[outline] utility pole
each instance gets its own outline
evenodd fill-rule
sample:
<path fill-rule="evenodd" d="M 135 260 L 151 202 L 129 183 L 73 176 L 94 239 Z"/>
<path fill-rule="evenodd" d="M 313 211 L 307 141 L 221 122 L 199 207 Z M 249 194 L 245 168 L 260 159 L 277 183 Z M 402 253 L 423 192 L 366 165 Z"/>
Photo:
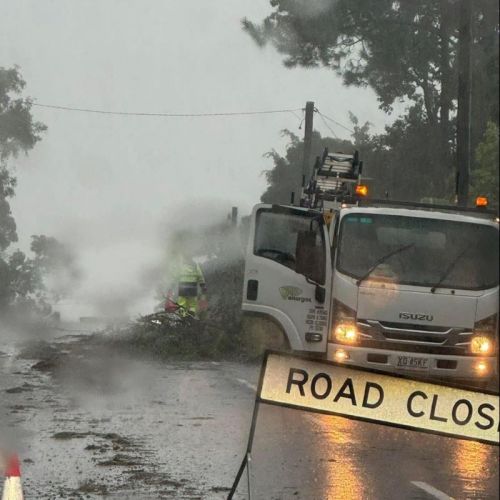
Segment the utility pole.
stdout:
<path fill-rule="evenodd" d="M 314 106 L 314 102 L 308 101 L 305 108 L 305 120 L 304 141 L 304 145 L 302 171 L 300 186 L 302 189 L 308 181 L 310 177 L 310 172 L 312 140 L 313 124 Z M 300 194 L 297 198 L 300 202 Z M 299 189 L 299 193 L 302 191 Z"/>
<path fill-rule="evenodd" d="M 471 134 L 470 130 L 471 122 L 471 57 L 472 35 L 472 0 L 460 0 L 458 55 L 458 102 L 457 125 L 457 201 L 459 206 L 465 207 L 467 203 L 469 191 L 469 180 L 471 157 Z"/>
<path fill-rule="evenodd" d="M 237 226 L 238 216 L 238 207 L 232 207 L 231 216 L 231 224 L 233 227 Z"/>

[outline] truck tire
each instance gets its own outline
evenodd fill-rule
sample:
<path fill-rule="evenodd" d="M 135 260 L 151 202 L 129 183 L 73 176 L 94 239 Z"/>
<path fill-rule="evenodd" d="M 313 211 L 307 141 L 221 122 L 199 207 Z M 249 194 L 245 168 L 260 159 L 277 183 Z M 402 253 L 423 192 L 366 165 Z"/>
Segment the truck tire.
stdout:
<path fill-rule="evenodd" d="M 267 349 L 271 349 L 281 351 L 289 351 L 289 344 L 281 328 L 274 322 L 264 317 L 256 316 L 244 316 L 242 322 L 243 346 L 246 353 L 250 358 L 256 358 L 262 356 Z"/>

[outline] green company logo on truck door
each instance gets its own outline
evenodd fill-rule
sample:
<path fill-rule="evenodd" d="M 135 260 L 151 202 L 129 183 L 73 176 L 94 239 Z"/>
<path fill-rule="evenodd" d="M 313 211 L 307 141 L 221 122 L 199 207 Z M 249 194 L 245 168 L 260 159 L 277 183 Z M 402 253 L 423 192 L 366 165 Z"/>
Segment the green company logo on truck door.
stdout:
<path fill-rule="evenodd" d="M 304 297 L 300 297 L 303 292 L 299 287 L 289 286 L 283 286 L 279 289 L 281 297 L 285 300 L 289 300 L 296 301 L 304 303 L 305 302 L 311 302 L 311 298 Z"/>

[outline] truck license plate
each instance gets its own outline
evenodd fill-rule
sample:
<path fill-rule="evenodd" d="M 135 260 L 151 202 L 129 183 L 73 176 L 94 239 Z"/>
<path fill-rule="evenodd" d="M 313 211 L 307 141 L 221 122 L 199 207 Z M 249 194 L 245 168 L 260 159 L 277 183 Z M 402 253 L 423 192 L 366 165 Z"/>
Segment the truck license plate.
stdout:
<path fill-rule="evenodd" d="M 398 356 L 397 368 L 401 368 L 419 370 L 429 370 L 429 360 L 426 358 L 406 356 Z"/>

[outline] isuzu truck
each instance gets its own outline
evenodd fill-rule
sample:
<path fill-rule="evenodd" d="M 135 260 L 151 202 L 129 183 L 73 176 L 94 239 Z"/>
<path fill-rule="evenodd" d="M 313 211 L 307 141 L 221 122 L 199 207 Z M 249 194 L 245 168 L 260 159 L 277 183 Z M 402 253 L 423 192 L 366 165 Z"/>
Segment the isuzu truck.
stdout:
<path fill-rule="evenodd" d="M 316 355 L 350 365 L 373 368 L 394 373 L 416 372 L 420 375 L 462 381 L 487 383 L 498 373 L 499 218 L 485 207 L 486 199 L 479 199 L 477 208 L 461 209 L 455 206 L 449 206 L 366 199 L 367 189 L 361 182 L 361 163 L 356 155 L 326 153 L 317 161 L 311 181 L 305 188 L 299 206 L 259 204 L 253 209 L 246 258 L 242 309 L 245 315 L 263 317 L 278 326 L 280 347 Z"/>

